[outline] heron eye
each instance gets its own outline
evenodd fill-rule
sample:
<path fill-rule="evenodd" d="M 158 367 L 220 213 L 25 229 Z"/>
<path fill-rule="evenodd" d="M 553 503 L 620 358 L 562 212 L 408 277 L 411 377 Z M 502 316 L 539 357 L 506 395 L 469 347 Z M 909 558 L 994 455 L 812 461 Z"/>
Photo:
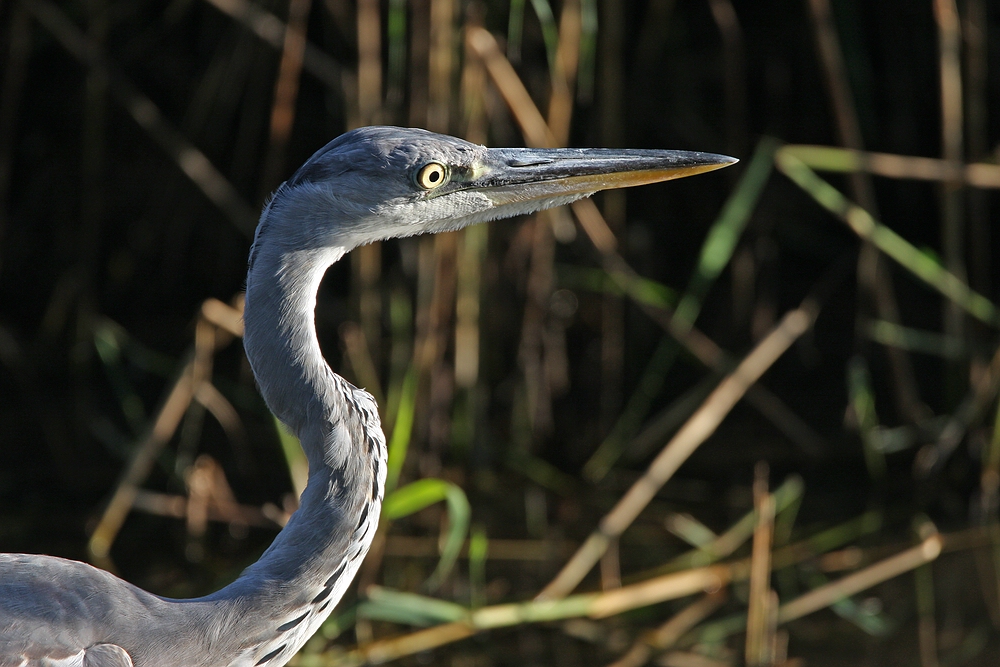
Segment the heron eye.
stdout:
<path fill-rule="evenodd" d="M 444 184 L 447 179 L 447 170 L 445 166 L 436 162 L 431 162 L 420 168 L 416 175 L 415 179 L 418 186 L 424 189 L 429 190 L 436 188 Z"/>

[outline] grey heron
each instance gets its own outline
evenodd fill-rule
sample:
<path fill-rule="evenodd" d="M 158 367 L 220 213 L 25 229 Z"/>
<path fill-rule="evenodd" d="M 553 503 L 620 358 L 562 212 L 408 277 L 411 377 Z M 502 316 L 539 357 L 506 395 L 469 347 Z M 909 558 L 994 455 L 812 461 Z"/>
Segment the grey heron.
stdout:
<path fill-rule="evenodd" d="M 319 150 L 276 192 L 264 208 L 249 257 L 245 307 L 245 349 L 260 390 L 270 410 L 299 436 L 309 462 L 309 479 L 299 507 L 262 557 L 225 588 L 199 599 L 170 599 L 153 595 L 89 564 L 42 555 L 0 554 L 0 666 L 35 667 L 277 667 L 285 664 L 329 615 L 349 585 L 368 550 L 378 522 L 386 473 L 386 448 L 374 399 L 332 371 L 321 354 L 314 323 L 317 289 L 327 269 L 354 247 L 379 240 L 460 229 L 469 225 L 565 204 L 600 190 L 656 182 L 712 170 L 736 162 L 732 158 L 706 153 L 654 150 L 573 149 L 490 149 L 448 136 L 416 129 L 370 126 L 346 133 Z"/>

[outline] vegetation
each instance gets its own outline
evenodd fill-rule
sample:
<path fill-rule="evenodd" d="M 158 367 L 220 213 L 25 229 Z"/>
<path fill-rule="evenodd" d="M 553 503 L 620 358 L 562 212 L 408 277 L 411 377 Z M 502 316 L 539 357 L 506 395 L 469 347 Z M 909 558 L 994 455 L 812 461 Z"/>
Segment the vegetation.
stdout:
<path fill-rule="evenodd" d="M 994 67 L 1000 12 L 984 0 L 804 0 L 795 3 L 551 0 L 171 0 L 20 0 L 0 5 L 0 549 L 87 559 L 159 594 L 182 597 L 213 591 L 258 557 L 295 506 L 305 464 L 293 438 L 276 426 L 256 392 L 239 344 L 242 280 L 258 211 L 266 196 L 309 155 L 344 130 L 364 124 L 416 125 L 491 145 L 660 147 L 728 153 L 743 162 L 718 173 L 598 197 L 532 217 L 361 248 L 331 270 L 320 293 L 316 321 L 330 366 L 377 397 L 390 447 L 390 491 L 375 544 L 349 596 L 296 660 L 299 665 L 421 664 L 480 665 L 995 665 L 1000 654 L 1000 357 L 991 220 L 1000 183 L 1000 75 Z"/>

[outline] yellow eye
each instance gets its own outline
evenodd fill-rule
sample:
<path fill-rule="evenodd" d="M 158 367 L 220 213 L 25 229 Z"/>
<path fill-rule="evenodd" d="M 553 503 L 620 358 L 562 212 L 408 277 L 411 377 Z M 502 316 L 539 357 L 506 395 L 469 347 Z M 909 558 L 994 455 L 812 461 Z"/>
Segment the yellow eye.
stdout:
<path fill-rule="evenodd" d="M 417 173 L 415 179 L 418 186 L 424 189 L 429 190 L 439 187 L 447 181 L 447 170 L 445 166 L 436 162 L 431 162 L 421 167 Z"/>

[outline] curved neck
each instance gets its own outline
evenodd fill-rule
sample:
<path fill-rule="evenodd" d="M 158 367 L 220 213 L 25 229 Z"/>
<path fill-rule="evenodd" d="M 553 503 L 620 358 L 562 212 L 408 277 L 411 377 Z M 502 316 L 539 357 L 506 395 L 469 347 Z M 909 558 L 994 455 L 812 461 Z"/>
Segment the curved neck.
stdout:
<path fill-rule="evenodd" d="M 259 387 L 270 409 L 297 434 L 309 461 L 309 480 L 297 510 L 264 555 L 233 583 L 207 599 L 228 624 L 246 623 L 248 618 L 264 619 L 255 636 L 264 643 L 256 644 L 255 653 L 275 651 L 275 657 L 267 665 L 283 664 L 326 618 L 348 587 L 370 546 L 378 521 L 386 471 L 386 448 L 373 398 L 334 373 L 322 358 L 314 323 L 317 290 L 328 267 L 347 252 L 342 246 L 309 251 L 280 246 L 281 230 L 269 229 L 268 241 L 256 249 L 248 276 L 244 320 L 244 345 Z"/>
<path fill-rule="evenodd" d="M 322 356 L 315 329 L 315 312 L 317 292 L 326 270 L 346 253 L 346 249 L 333 247 L 316 250 L 283 249 L 269 246 L 258 250 L 248 274 L 244 318 L 245 327 L 244 342 L 247 356 L 264 399 L 271 411 L 299 437 L 308 456 L 311 469 L 319 463 L 317 434 L 309 431 L 337 398 L 329 390 L 334 375 Z"/>

